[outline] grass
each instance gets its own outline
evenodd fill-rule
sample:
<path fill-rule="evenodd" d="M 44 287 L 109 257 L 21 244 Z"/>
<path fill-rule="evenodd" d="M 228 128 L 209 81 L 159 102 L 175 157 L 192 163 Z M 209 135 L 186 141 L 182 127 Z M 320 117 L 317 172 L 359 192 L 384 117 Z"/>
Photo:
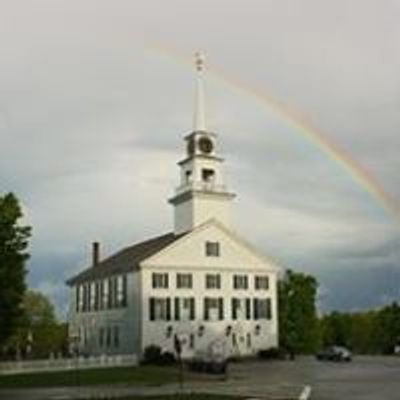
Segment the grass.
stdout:
<path fill-rule="evenodd" d="M 195 393 L 197 394 L 179 394 L 160 396 L 156 396 L 136 397 L 138 396 L 128 398 L 118 399 L 119 400 L 239 400 L 244 398 L 242 397 L 236 397 L 225 395 L 218 395 Z"/>
<path fill-rule="evenodd" d="M 104 368 L 80 370 L 79 371 L 73 370 L 66 371 L 11 375 L 0 375 L 0 389 L 19 388 L 57 387 L 64 386 L 87 386 L 107 384 L 124 384 L 141 386 L 158 385 L 177 381 L 179 376 L 178 370 L 174 367 L 165 367 L 141 366 L 139 367 L 124 367 Z"/>

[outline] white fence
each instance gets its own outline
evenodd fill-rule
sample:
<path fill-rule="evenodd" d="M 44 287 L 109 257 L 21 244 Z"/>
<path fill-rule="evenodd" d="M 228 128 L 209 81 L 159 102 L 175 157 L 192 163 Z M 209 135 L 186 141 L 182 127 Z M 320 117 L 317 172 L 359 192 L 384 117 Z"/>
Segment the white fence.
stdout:
<path fill-rule="evenodd" d="M 57 358 L 42 360 L 28 360 L 20 361 L 0 362 L 0 375 L 6 375 L 26 373 L 50 372 L 72 370 L 96 368 L 116 367 L 127 366 L 134 366 L 138 365 L 138 360 L 137 356 L 132 354 L 133 355 L 117 355 L 111 356 L 105 355 L 93 357 L 61 358 Z"/>

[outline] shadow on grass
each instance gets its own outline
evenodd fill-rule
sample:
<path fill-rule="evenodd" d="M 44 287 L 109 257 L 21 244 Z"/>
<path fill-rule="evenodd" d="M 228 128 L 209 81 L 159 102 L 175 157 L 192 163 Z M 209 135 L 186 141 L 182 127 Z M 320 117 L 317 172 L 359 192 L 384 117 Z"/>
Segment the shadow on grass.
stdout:
<path fill-rule="evenodd" d="M 139 367 L 125 367 L 103 368 L 80 370 L 73 370 L 53 372 L 21 374 L 15 375 L 0 375 L 0 389 L 52 387 L 81 386 L 86 386 L 110 384 L 122 384 L 142 386 L 155 386 L 167 383 L 172 383 L 178 381 L 178 370 L 174 367 L 165 367 L 141 366 Z"/>

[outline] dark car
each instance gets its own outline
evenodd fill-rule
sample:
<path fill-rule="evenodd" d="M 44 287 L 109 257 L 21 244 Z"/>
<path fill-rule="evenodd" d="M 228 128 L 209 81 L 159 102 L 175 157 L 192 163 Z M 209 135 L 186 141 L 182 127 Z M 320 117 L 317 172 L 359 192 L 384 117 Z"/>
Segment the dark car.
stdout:
<path fill-rule="evenodd" d="M 352 353 L 346 347 L 340 346 L 330 346 L 325 349 L 317 353 L 316 356 L 317 359 L 323 361 L 323 360 L 330 361 L 343 361 L 350 362 L 352 359 Z"/>

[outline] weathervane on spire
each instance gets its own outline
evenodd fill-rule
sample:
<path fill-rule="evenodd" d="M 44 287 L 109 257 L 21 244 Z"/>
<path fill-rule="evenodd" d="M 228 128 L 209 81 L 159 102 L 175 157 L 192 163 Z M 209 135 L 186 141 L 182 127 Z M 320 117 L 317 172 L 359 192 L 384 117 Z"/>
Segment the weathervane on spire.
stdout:
<path fill-rule="evenodd" d="M 194 118 L 194 123 L 193 125 L 194 131 L 206 131 L 205 114 L 205 107 L 203 82 L 203 78 L 202 73 L 204 69 L 205 56 L 200 52 L 195 52 L 195 66 L 197 74 L 197 82 L 195 103 Z"/>
<path fill-rule="evenodd" d="M 199 72 L 203 71 L 205 60 L 205 56 L 200 52 L 196 52 L 195 55 L 195 60 L 196 70 Z"/>

